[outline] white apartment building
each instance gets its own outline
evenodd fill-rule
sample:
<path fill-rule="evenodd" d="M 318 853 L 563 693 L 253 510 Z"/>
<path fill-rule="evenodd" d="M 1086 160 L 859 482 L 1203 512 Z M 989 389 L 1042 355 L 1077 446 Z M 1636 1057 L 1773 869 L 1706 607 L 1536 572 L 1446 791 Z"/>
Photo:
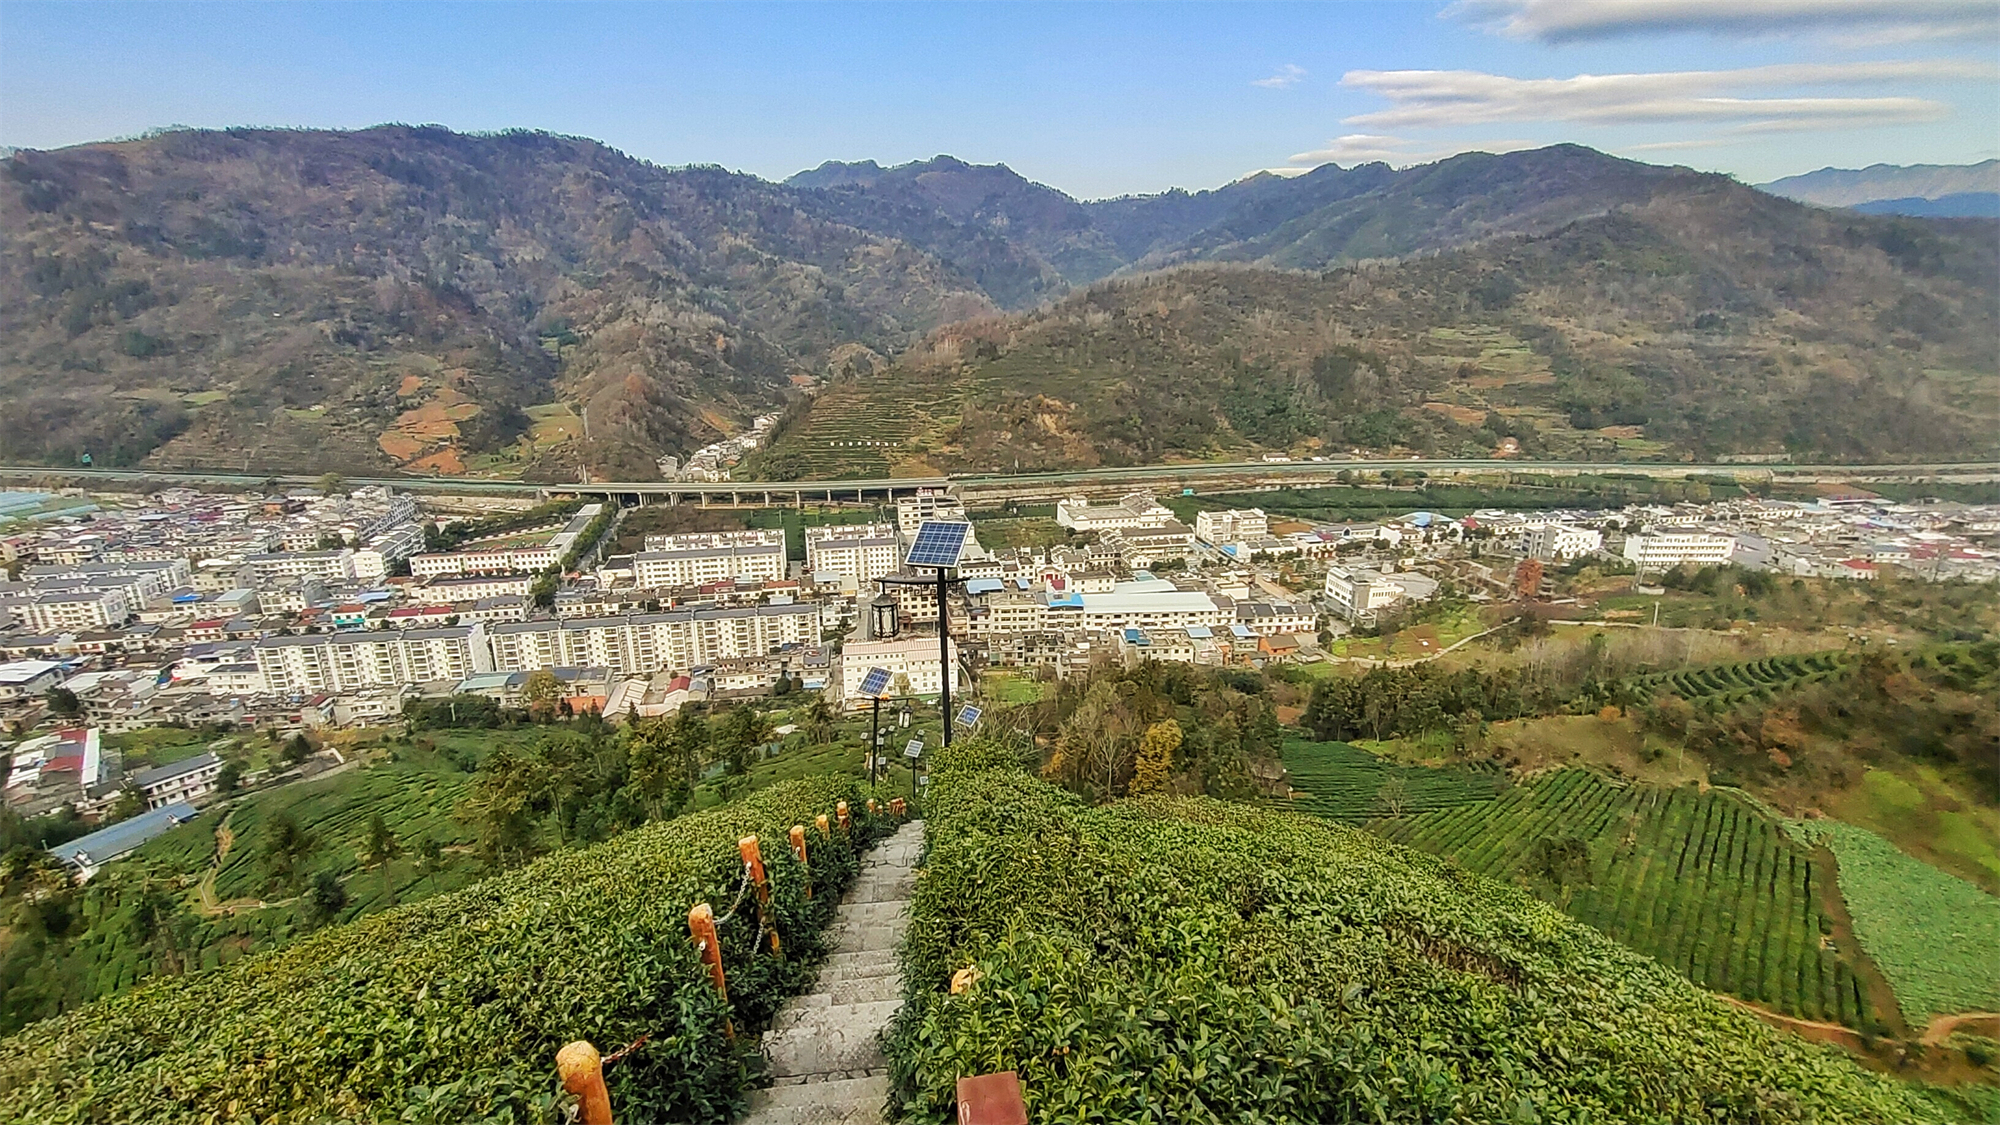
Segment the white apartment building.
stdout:
<path fill-rule="evenodd" d="M 1185 629 L 1192 627 L 1220 628 L 1234 623 L 1233 613 L 1220 608 L 1206 592 L 1181 590 L 1163 579 L 1117 582 L 1110 593 L 1074 593 L 1050 597 L 1046 618 L 1049 628 L 1062 630 Z"/>
<path fill-rule="evenodd" d="M 1270 533 L 1268 516 L 1262 509 L 1203 511 L 1197 513 L 1194 532 L 1198 539 L 1213 544 L 1235 543 L 1268 537 Z"/>
<path fill-rule="evenodd" d="M 364 546 L 354 552 L 355 579 L 366 582 L 374 582 L 386 577 L 391 566 L 409 557 L 421 549 L 423 542 L 422 528 L 416 523 L 400 523 L 383 530 L 368 540 Z"/>
<path fill-rule="evenodd" d="M 39 594 L 13 604 L 12 608 L 17 620 L 31 631 L 44 634 L 102 629 L 124 622 L 136 609 L 124 589 L 80 589 Z"/>
<path fill-rule="evenodd" d="M 127 560 L 69 565 L 31 565 L 22 570 L 22 579 L 28 586 L 37 590 L 60 588 L 67 590 L 86 589 L 119 589 L 125 592 L 128 603 L 135 608 L 190 585 L 193 571 L 184 557 L 170 560 Z"/>
<path fill-rule="evenodd" d="M 1175 519 L 1174 513 L 1145 492 L 1134 492 L 1114 504 L 1093 506 L 1084 497 L 1073 497 L 1058 503 L 1056 517 L 1058 524 L 1076 531 L 1101 531 L 1116 528 L 1132 528 L 1161 524 Z"/>
<path fill-rule="evenodd" d="M 891 674 L 891 695 L 902 687 L 910 696 L 933 697 L 940 695 L 944 681 L 938 637 L 920 637 L 899 640 L 851 641 L 845 644 L 840 659 L 838 698 L 844 706 L 860 707 L 872 697 L 861 695 L 861 686 L 871 668 L 881 667 Z M 952 691 L 960 692 L 964 685 L 957 645 L 947 639 Z"/>
<path fill-rule="evenodd" d="M 561 552 L 550 546 L 524 548 L 417 554 L 409 556 L 412 576 L 427 579 L 438 575 L 524 572 L 541 572 L 557 565 L 561 560 Z"/>
<path fill-rule="evenodd" d="M 1531 557 L 1543 560 L 1567 561 L 1596 552 L 1602 548 L 1602 532 L 1596 529 L 1582 528 L 1558 524 L 1545 524 L 1529 531 L 1526 538 L 1526 550 Z"/>
<path fill-rule="evenodd" d="M 408 600 L 418 604 L 448 604 L 502 596 L 524 596 L 530 593 L 535 577 L 525 574 L 480 574 L 439 576 L 407 590 Z"/>
<path fill-rule="evenodd" d="M 904 534 L 914 534 L 922 522 L 929 520 L 963 521 L 967 519 L 966 510 L 962 502 L 949 496 L 943 490 L 921 489 L 914 495 L 897 498 L 897 528 Z"/>
<path fill-rule="evenodd" d="M 872 589 L 871 584 L 876 578 L 896 572 L 900 568 L 901 542 L 894 525 L 883 523 L 827 527 L 809 527 L 804 530 L 807 571 L 812 574 L 831 573 L 843 576 L 843 586 L 858 590 Z"/>
<path fill-rule="evenodd" d="M 651 588 L 694 586 L 721 580 L 776 581 L 785 578 L 787 564 L 783 530 L 779 529 L 646 537 L 646 549 L 633 556 L 633 576 L 636 586 Z"/>
<path fill-rule="evenodd" d="M 353 632 L 271 637 L 257 641 L 253 650 L 268 691 L 284 693 L 346 693 L 372 687 L 398 688 L 427 681 L 458 680 L 476 672 L 493 671 L 492 652 L 482 623 L 450 627 L 376 632 Z"/>
<path fill-rule="evenodd" d="M 1329 567 L 1323 590 L 1341 618 L 1352 622 L 1370 621 L 1383 609 L 1393 605 L 1404 597 L 1405 588 L 1393 579 L 1376 571 L 1338 566 Z"/>
<path fill-rule="evenodd" d="M 787 645 L 816 643 L 820 640 L 821 608 L 813 603 L 794 603 L 733 608 L 683 609 L 656 614 L 527 621 L 493 626 L 490 633 L 494 670 L 512 672 L 551 667 L 603 666 L 618 676 L 644 675 L 666 670 L 687 670 L 719 660 L 768 654 Z"/>
<path fill-rule="evenodd" d="M 251 567 L 256 582 L 264 584 L 287 578 L 310 577 L 332 582 L 347 583 L 356 580 L 355 553 L 350 547 L 337 550 L 269 553 L 248 555 L 244 561 Z"/>
<path fill-rule="evenodd" d="M 1702 566 L 1727 564 L 1734 553 L 1736 541 L 1732 536 L 1682 532 L 1668 532 L 1627 536 L 1623 550 L 1623 558 L 1633 562 L 1640 571 L 1666 570 L 1682 564 Z"/>
<path fill-rule="evenodd" d="M 207 752 L 182 761 L 141 771 L 129 779 L 130 784 L 141 792 L 149 809 L 156 809 L 205 796 L 213 791 L 224 762 L 215 752 Z"/>

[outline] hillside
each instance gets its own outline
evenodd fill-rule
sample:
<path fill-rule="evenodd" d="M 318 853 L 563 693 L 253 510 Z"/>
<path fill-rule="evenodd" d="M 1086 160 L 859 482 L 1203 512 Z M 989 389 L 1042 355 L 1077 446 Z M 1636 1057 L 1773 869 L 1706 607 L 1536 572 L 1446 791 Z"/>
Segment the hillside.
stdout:
<path fill-rule="evenodd" d="M 1828 206 L 1853 206 L 1869 202 L 1913 198 L 1933 200 L 1952 194 L 2000 192 L 2000 160 L 1988 160 L 1971 165 L 1872 165 L 1862 169 L 1827 168 L 1758 185 L 1762 190 L 1796 200 Z"/>
<path fill-rule="evenodd" d="M 1993 455 L 2000 419 L 1992 346 L 2000 271 L 1991 223 L 1867 217 L 1808 208 L 1724 180 L 1662 173 L 1650 198 L 1538 234 L 1493 238 L 1452 252 L 1308 273 L 1210 266 L 1109 282 L 1034 313 L 941 329 L 888 372 L 835 381 L 759 462 L 771 474 L 834 476 L 898 471 L 1035 469 L 1286 452 L 1297 456 L 1361 448 L 1486 457 L 1512 437 L 1525 457 L 1663 457 L 1787 453 L 1799 459 L 1944 459 Z M 903 435 L 897 448 L 856 447 L 849 434 Z M 1439 221 L 1470 229 L 1466 214 L 1438 209 Z M 1456 195 L 1411 193 L 1409 208 Z"/>
<path fill-rule="evenodd" d="M 1918 1092 L 1763 1024 L 1517 890 L 1357 831 L 1202 798 L 1140 798 L 1095 808 L 1022 772 L 1000 747 L 959 746 L 935 763 L 926 817 L 929 848 L 903 955 L 908 995 L 889 1049 L 904 1121 L 949 1121 L 957 1075 L 1011 1069 L 1020 1075 L 1032 1119 L 1118 1120 L 1394 1120 L 1883 1122 L 1950 1119 Z M 944 986 L 968 966 L 969 988 Z"/>
<path fill-rule="evenodd" d="M 856 346 L 888 352 L 939 324 L 993 309 L 977 284 L 910 246 L 801 212 L 788 192 L 764 181 L 707 168 L 659 169 L 590 141 L 529 132 L 467 137 L 439 129 L 386 126 L 352 133 L 272 130 L 186 131 L 8 158 L 0 197 L 0 402 L 17 422 L 0 435 L 0 459 L 189 466 L 300 465 L 356 471 L 484 469 L 571 478 L 579 460 L 606 471 L 649 476 L 655 455 L 689 451 L 750 410 L 769 407 L 792 376 L 817 372 Z"/>

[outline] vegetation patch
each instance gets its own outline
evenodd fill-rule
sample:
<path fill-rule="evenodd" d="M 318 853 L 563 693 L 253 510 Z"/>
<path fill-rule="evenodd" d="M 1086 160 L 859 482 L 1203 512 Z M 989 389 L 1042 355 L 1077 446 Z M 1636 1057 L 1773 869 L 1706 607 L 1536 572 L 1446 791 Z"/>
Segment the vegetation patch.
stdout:
<path fill-rule="evenodd" d="M 1944 1120 L 1939 1106 L 1824 1049 L 1776 1031 L 1520 891 L 1350 828 L 1213 800 L 1147 798 L 1097 807 L 1028 777 L 1004 750 L 969 743 L 938 760 L 926 809 L 928 854 L 903 958 L 909 993 L 891 1040 L 892 1075 L 907 1121 L 951 1121 L 958 1076 L 1011 1069 L 1019 1074 L 1031 1119 L 1174 1122 L 1359 1120 L 1855 1122 Z M 971 966 L 978 976 L 960 995 L 948 991 L 953 973 Z"/>
<path fill-rule="evenodd" d="M 730 806 L 639 828 L 595 848 L 564 852 L 471 887 L 327 931 L 278 953 L 246 959 L 223 970 L 148 985 L 124 997 L 73 1012 L 6 1040 L 0 1064 L 0 1118 L 45 1122 L 270 1120 L 557 1121 L 563 1112 L 552 1076 L 554 1051 L 579 1037 L 607 1046 L 649 1039 L 609 1072 L 614 1102 L 633 1120 L 723 1121 L 741 1107 L 739 1043 L 725 1034 L 725 1018 L 749 1033 L 768 1020 L 783 996 L 804 986 L 839 891 L 859 868 L 855 849 L 836 835 L 811 851 L 814 899 L 803 898 L 805 872 L 783 843 L 785 831 L 860 795 L 850 780 L 821 778 L 779 784 Z M 706 900 L 726 912 L 741 882 L 736 840 L 753 831 L 766 841 L 764 861 L 774 883 L 773 916 L 789 959 L 759 954 L 754 912 L 746 908 L 721 927 L 731 998 L 725 1003 L 711 987 L 687 936 L 687 909 Z M 856 845 L 887 828 L 863 817 L 858 822 Z"/>
<path fill-rule="evenodd" d="M 1906 855 L 1878 835 L 1863 828 L 1829 820 L 1795 822 L 1791 827 L 1799 837 L 1827 844 L 1839 862 L 1839 883 L 1861 944 L 1894 987 L 1907 1019 L 1915 1026 L 1938 1014 L 2000 1011 L 2000 898 Z"/>

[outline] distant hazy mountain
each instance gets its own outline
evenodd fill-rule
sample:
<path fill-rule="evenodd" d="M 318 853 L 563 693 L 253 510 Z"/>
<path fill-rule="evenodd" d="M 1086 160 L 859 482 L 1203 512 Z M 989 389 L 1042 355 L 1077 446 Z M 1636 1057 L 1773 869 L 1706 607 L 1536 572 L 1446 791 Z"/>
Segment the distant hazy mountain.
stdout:
<path fill-rule="evenodd" d="M 1852 209 L 1866 214 L 1891 214 L 1918 217 L 1957 218 L 2000 218 L 2000 191 L 1952 193 L 1934 198 L 1913 197 L 1870 201 L 1854 205 Z"/>
<path fill-rule="evenodd" d="M 2000 160 L 1989 160 L 1969 165 L 1901 165 L 1877 164 L 1861 169 L 1827 168 L 1758 185 L 1762 190 L 1796 200 L 1828 206 L 1854 206 L 1882 201 L 1936 200 L 1949 195 L 2000 192 Z M 1916 213 L 1897 209 L 1894 213 Z"/>

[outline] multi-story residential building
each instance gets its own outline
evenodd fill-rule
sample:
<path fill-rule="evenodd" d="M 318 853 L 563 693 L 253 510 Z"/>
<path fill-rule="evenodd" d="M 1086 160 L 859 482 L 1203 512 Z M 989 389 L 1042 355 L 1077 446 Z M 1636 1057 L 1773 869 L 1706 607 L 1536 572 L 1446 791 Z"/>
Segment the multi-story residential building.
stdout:
<path fill-rule="evenodd" d="M 224 762 L 215 752 L 207 752 L 191 758 L 145 770 L 131 776 L 130 784 L 141 792 L 149 809 L 157 809 L 183 802 L 190 802 L 213 792 Z"/>
<path fill-rule="evenodd" d="M 1173 512 L 1146 493 L 1135 491 L 1114 504 L 1093 506 L 1084 497 L 1073 497 L 1058 503 L 1056 519 L 1061 526 L 1084 532 L 1157 525 L 1175 518 Z"/>
<path fill-rule="evenodd" d="M 493 670 L 492 652 L 482 622 L 450 627 L 377 632 L 353 632 L 270 637 L 257 642 L 253 650 L 269 691 L 282 693 L 347 692 L 373 687 L 400 687 L 429 681 L 458 680 L 475 672 Z"/>
<path fill-rule="evenodd" d="M 1235 624 L 1244 625 L 1260 636 L 1274 636 L 1317 633 L 1318 629 L 1318 615 L 1309 605 L 1286 603 L 1239 602 L 1234 606 Z"/>
<path fill-rule="evenodd" d="M 842 576 L 844 587 L 859 590 L 871 589 L 874 579 L 896 572 L 900 567 L 901 541 L 893 524 L 868 524 L 805 528 L 806 570 L 811 574 L 836 574 Z"/>
<path fill-rule="evenodd" d="M 414 522 L 405 522 L 384 528 L 366 540 L 363 546 L 354 552 L 354 567 L 357 580 L 368 582 L 380 581 L 395 564 L 407 559 L 420 550 L 423 544 L 422 528 Z"/>
<path fill-rule="evenodd" d="M 107 628 L 124 622 L 135 610 L 125 589 L 79 589 L 38 594 L 12 605 L 16 619 L 25 627 L 39 633 L 55 633 Z"/>
<path fill-rule="evenodd" d="M 31 565 L 22 570 L 22 580 L 32 589 L 119 589 L 125 592 L 128 602 L 135 608 L 190 585 L 193 572 L 184 557 L 167 560 L 143 560 L 131 559 L 102 562 L 85 562 L 72 565 Z"/>
<path fill-rule="evenodd" d="M 551 546 L 414 554 L 409 557 L 411 573 L 416 578 L 429 578 L 443 575 L 524 572 L 539 573 L 557 565 L 561 560 L 562 552 Z"/>
<path fill-rule="evenodd" d="M 1103 543 L 1117 552 L 1129 565 L 1144 566 L 1158 559 L 1182 556 L 1193 547 L 1195 536 L 1191 529 L 1176 520 L 1168 519 L 1164 521 L 1114 528 L 1103 533 Z"/>
<path fill-rule="evenodd" d="M 349 548 L 331 550 L 253 554 L 244 559 L 251 568 L 257 582 L 261 585 L 289 578 L 309 577 L 340 583 L 351 583 L 356 579 L 355 552 Z"/>
<path fill-rule="evenodd" d="M 1596 529 L 1582 528 L 1559 524 L 1545 524 L 1529 531 L 1526 537 L 1526 550 L 1530 557 L 1545 560 L 1566 561 L 1593 553 L 1602 548 L 1602 532 Z"/>
<path fill-rule="evenodd" d="M 760 581 L 784 579 L 787 559 L 782 529 L 646 537 L 646 549 L 633 557 L 634 583 L 641 587 L 686 587 L 727 579 Z"/>
<path fill-rule="evenodd" d="M 686 670 L 718 660 L 767 654 L 789 645 L 818 643 L 820 636 L 821 607 L 811 602 L 731 608 L 680 609 L 656 614 L 527 621 L 493 626 L 490 634 L 495 667 L 498 671 L 522 671 L 561 666 L 605 666 L 621 677 L 670 670 Z"/>
<path fill-rule="evenodd" d="M 1668 532 L 1630 535 L 1626 538 L 1622 554 L 1642 571 L 1666 570 L 1682 564 L 1692 564 L 1697 566 L 1720 565 L 1730 562 L 1737 540 L 1732 536 L 1685 532 Z"/>
<path fill-rule="evenodd" d="M 871 668 L 881 667 L 891 673 L 890 692 L 922 697 L 939 696 L 944 683 L 944 668 L 940 661 L 939 639 L 920 637 L 900 640 L 850 641 L 844 646 L 840 660 L 838 699 L 845 705 L 859 707 L 873 698 L 860 693 L 862 684 Z M 953 692 L 960 691 L 964 683 L 956 643 L 946 639 Z"/>
<path fill-rule="evenodd" d="M 529 595 L 534 581 L 534 576 L 523 574 L 478 574 L 474 575 L 440 575 L 407 590 L 408 600 L 421 604 L 449 604 L 486 598 Z"/>
<path fill-rule="evenodd" d="M 1404 587 L 1393 579 L 1379 572 L 1367 569 L 1331 566 L 1325 579 L 1324 592 L 1342 618 L 1351 622 L 1365 622 L 1374 620 L 1381 610 L 1393 605 L 1404 597 Z"/>
<path fill-rule="evenodd" d="M 1218 606 L 1208 593 L 1178 589 L 1173 583 L 1154 578 L 1116 583 L 1111 593 L 1072 593 L 1048 596 L 1048 627 L 1070 631 L 1115 631 L 1127 628 L 1156 629 L 1218 628 L 1233 623 L 1233 613 Z"/>
<path fill-rule="evenodd" d="M 1243 510 L 1205 511 L 1197 513 L 1194 534 L 1203 541 L 1214 544 L 1236 543 L 1266 538 L 1270 535 L 1268 517 L 1263 510 L 1254 508 Z"/>
<path fill-rule="evenodd" d="M 907 535 L 914 534 L 922 522 L 929 520 L 965 520 L 967 516 L 963 503 L 938 489 L 919 489 L 915 495 L 899 497 L 897 501 L 897 527 L 900 532 Z"/>

